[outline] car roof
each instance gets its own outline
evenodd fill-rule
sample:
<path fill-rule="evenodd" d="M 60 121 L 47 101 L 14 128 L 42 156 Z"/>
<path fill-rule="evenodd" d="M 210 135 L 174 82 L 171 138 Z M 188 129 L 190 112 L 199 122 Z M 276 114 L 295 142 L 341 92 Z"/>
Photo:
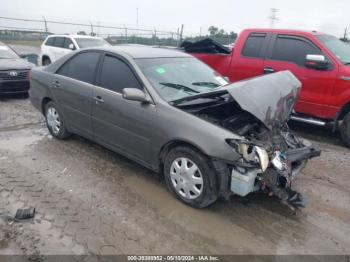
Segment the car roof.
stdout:
<path fill-rule="evenodd" d="M 51 37 L 64 37 L 79 38 L 87 38 L 98 39 L 102 39 L 101 37 L 97 37 L 86 35 L 80 35 L 68 34 L 65 34 L 61 35 L 49 35 L 48 38 Z"/>
<path fill-rule="evenodd" d="M 185 57 L 192 57 L 192 56 L 181 51 L 164 48 L 147 46 L 137 45 L 115 45 L 117 46 L 103 47 L 99 49 L 103 49 L 106 51 L 117 53 L 123 53 L 135 59 L 148 58 L 164 58 Z"/>
<path fill-rule="evenodd" d="M 244 30 L 244 31 L 251 32 L 264 32 L 286 34 L 301 34 L 318 35 L 324 35 L 324 33 L 317 31 L 300 30 L 294 29 L 280 29 L 262 28 L 249 28 Z"/>

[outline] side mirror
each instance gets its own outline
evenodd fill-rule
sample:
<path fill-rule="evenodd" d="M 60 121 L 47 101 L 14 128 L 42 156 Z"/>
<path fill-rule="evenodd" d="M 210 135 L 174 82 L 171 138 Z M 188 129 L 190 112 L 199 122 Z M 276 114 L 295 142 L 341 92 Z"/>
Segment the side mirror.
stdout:
<path fill-rule="evenodd" d="M 73 43 L 72 43 L 70 44 L 69 44 L 68 48 L 72 50 L 75 50 L 75 47 Z"/>
<path fill-rule="evenodd" d="M 324 55 L 310 55 L 310 54 L 306 56 L 305 66 L 312 69 L 321 70 L 327 70 L 329 67 L 329 62 Z"/>
<path fill-rule="evenodd" d="M 138 101 L 144 103 L 150 103 L 151 101 L 148 95 L 141 90 L 137 88 L 124 88 L 122 91 L 123 94 L 122 95 L 124 99 L 134 101 Z"/>

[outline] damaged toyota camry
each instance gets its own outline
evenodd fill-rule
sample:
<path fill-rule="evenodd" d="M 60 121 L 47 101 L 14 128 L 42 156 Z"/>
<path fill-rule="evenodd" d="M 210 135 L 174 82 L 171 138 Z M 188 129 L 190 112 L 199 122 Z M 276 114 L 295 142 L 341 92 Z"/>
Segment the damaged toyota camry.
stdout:
<path fill-rule="evenodd" d="M 163 174 L 169 190 L 180 200 L 193 207 L 202 208 L 214 202 L 220 197 L 227 198 L 235 194 L 243 197 L 255 191 L 262 191 L 277 197 L 284 203 L 294 208 L 305 206 L 304 200 L 301 194 L 292 189 L 293 180 L 298 176 L 310 158 L 320 155 L 320 150 L 309 142 L 294 135 L 287 123 L 301 87 L 300 82 L 288 71 L 268 75 L 232 84 L 206 65 L 190 55 L 178 51 L 138 46 L 117 46 L 82 50 L 74 52 L 46 67 L 33 69 L 30 92 L 31 100 L 34 106 L 44 114 L 49 131 L 54 138 L 63 139 L 74 133 L 94 141 L 139 163 L 147 168 Z"/>

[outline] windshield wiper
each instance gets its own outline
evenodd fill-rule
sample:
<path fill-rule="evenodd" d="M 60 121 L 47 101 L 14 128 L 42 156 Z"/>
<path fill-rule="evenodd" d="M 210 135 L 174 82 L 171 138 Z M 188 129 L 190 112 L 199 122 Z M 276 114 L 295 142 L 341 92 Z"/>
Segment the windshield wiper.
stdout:
<path fill-rule="evenodd" d="M 219 84 L 212 82 L 206 82 L 202 81 L 204 82 L 196 82 L 192 83 L 192 85 L 201 86 L 206 86 L 217 87 L 221 86 Z"/>
<path fill-rule="evenodd" d="M 159 84 L 169 87 L 174 88 L 180 90 L 188 91 L 197 93 L 201 93 L 199 91 L 186 86 L 181 84 L 172 83 L 166 82 L 160 82 Z"/>

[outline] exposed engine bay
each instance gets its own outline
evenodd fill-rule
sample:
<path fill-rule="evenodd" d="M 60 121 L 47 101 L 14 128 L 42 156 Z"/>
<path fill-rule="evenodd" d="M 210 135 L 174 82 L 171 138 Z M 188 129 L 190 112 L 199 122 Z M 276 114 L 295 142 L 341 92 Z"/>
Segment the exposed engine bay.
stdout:
<path fill-rule="evenodd" d="M 283 92 L 275 89 L 271 93 L 265 94 L 269 98 L 261 94 L 261 77 L 230 86 L 219 90 L 181 101 L 176 102 L 175 106 L 202 119 L 224 128 L 242 137 L 241 141 L 231 140 L 226 141 L 233 149 L 241 155 L 240 159 L 230 164 L 231 182 L 230 188 L 233 193 L 244 196 L 254 191 L 263 190 L 269 194 L 277 196 L 281 201 L 293 208 L 305 207 L 305 200 L 301 194 L 291 189 L 292 182 L 297 175 L 303 169 L 310 158 L 320 155 L 320 150 L 309 142 L 296 136 L 289 128 L 287 123 L 298 94 L 299 85 L 288 85 L 285 81 L 285 77 L 292 79 L 289 72 L 282 72 L 276 79 L 284 78 Z M 257 85 L 260 90 L 256 93 Z M 245 85 L 241 89 L 240 85 Z"/>

